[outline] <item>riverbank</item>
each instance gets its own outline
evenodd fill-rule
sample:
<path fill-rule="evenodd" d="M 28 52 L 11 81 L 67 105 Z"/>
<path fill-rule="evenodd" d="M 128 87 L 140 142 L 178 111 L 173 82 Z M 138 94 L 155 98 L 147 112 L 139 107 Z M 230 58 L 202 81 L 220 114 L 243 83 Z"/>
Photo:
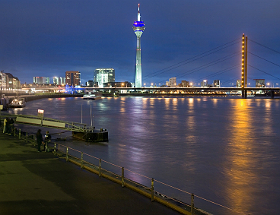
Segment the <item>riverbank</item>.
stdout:
<path fill-rule="evenodd" d="M 0 172 L 1 193 L 0 198 L 0 213 L 5 215 L 25 213 L 30 214 L 127 214 L 179 214 L 179 213 L 156 202 L 152 202 L 147 198 L 127 188 L 123 188 L 117 184 L 99 176 L 91 173 L 71 163 L 67 162 L 63 159 L 48 152 L 43 152 L 39 153 L 33 144 L 24 142 L 23 140 L 19 140 L 15 137 L 4 134 L 0 132 L 0 163 L 1 167 Z"/>
<path fill-rule="evenodd" d="M 40 99 L 47 98 L 58 98 L 75 97 L 81 97 L 84 95 L 78 94 L 43 94 L 41 95 L 21 95 L 20 98 L 25 98 L 26 103 L 27 102 Z"/>

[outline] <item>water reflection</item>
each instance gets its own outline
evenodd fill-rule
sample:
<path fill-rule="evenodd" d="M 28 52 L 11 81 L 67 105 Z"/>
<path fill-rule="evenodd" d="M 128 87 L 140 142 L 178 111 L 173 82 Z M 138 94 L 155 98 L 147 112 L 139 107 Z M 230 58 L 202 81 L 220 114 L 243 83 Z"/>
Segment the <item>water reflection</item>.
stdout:
<path fill-rule="evenodd" d="M 234 209 L 242 210 L 251 214 L 277 214 L 280 209 L 277 201 L 280 197 L 279 183 L 280 161 L 279 155 L 280 151 L 279 140 L 280 114 L 278 109 L 280 105 L 280 100 L 258 99 L 249 99 L 245 100 L 239 99 L 201 97 L 166 98 L 117 97 L 119 98 L 106 98 L 88 103 L 80 98 L 50 99 L 28 102 L 26 107 L 21 110 L 9 110 L 17 113 L 37 115 L 37 110 L 45 107 L 45 116 L 62 120 L 79 122 L 81 118 L 81 106 L 83 114 L 83 122 L 89 124 L 89 107 L 92 106 L 95 126 L 109 129 L 109 142 L 106 146 L 99 144 L 89 145 L 76 142 L 75 148 L 134 171 L 140 174 L 148 176 L 214 201 Z M 189 198 L 185 195 L 172 192 L 166 193 L 184 201 Z M 138 175 L 132 175 L 134 179 L 141 183 L 145 183 L 144 179 Z M 231 214 L 220 212 L 220 208 L 208 211 L 217 214 Z M 208 210 L 208 205 L 202 208 Z M 156 186 L 157 190 L 162 188 Z"/>
<path fill-rule="evenodd" d="M 254 211 L 259 206 L 255 201 L 254 196 L 259 188 L 261 190 L 262 177 L 259 173 L 259 160 L 261 155 L 261 151 L 256 151 L 255 149 L 259 143 L 258 139 L 254 138 L 254 137 L 258 136 L 254 124 L 258 122 L 258 118 L 264 119 L 269 125 L 271 120 L 270 101 L 265 102 L 265 111 L 259 116 L 253 113 L 254 112 L 251 100 L 242 100 L 233 100 L 233 105 L 231 114 L 228 115 L 231 123 L 227 125 L 230 136 L 229 136 L 227 148 L 227 158 L 226 165 L 224 165 L 224 170 L 227 180 L 225 185 L 229 207 L 241 212 L 248 213 Z M 264 126 L 264 133 L 268 134 L 271 129 Z"/>

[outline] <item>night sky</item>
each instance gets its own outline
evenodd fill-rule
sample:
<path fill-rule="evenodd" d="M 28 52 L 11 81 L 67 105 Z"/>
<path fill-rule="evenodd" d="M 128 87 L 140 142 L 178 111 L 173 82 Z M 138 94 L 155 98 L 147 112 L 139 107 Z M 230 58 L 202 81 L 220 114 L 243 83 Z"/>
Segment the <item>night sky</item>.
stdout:
<path fill-rule="evenodd" d="M 157 85 L 164 84 L 171 77 L 177 77 L 177 84 L 183 80 L 191 81 L 197 84 L 206 78 L 210 84 L 216 79 L 220 79 L 223 86 L 232 86 L 241 77 L 241 38 L 243 33 L 248 36 L 248 82 L 254 84 L 253 79 L 263 79 L 276 85 L 280 84 L 280 0 L 151 0 L 144 0 L 140 1 L 128 0 L 117 1 L 113 0 L 94 1 L 90 0 L 0 0 L 0 69 L 7 73 L 11 73 L 23 83 L 32 83 L 32 76 L 39 76 L 49 77 L 58 76 L 65 76 L 65 71 L 81 71 L 82 84 L 93 79 L 93 73 L 96 68 L 114 68 L 116 72 L 116 81 L 127 81 L 134 82 L 136 46 L 136 37 L 132 29 L 132 24 L 137 18 L 137 4 L 140 3 L 141 19 L 145 22 L 146 28 L 142 36 L 142 66 L 143 82 L 148 86 L 152 83 Z"/>

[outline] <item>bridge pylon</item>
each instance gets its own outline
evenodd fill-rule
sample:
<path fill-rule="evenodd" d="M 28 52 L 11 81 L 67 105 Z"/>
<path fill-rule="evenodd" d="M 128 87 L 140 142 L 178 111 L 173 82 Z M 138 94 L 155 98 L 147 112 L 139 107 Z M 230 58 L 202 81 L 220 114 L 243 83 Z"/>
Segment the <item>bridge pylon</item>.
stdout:
<path fill-rule="evenodd" d="M 242 39 L 242 54 L 241 75 L 241 82 L 242 94 L 242 98 L 247 98 L 247 90 L 245 89 L 247 86 L 247 40 L 247 36 L 243 35 L 245 34 L 243 32 Z"/>

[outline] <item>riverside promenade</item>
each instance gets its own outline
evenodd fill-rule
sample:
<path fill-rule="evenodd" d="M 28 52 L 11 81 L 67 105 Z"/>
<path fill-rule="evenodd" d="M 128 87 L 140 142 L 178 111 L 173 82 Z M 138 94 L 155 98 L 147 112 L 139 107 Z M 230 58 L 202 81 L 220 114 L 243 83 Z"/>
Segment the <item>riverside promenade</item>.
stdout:
<path fill-rule="evenodd" d="M 127 188 L 123 188 L 118 184 L 82 169 L 80 167 L 54 155 L 50 152 L 37 152 L 37 148 L 30 143 L 27 143 L 12 136 L 7 135 L 0 132 L 0 215 L 35 214 L 45 215 L 54 214 L 65 214 L 69 215 L 76 214 L 94 214 L 101 215 L 106 214 L 138 215 L 142 214 L 178 215 L 179 213 L 167 207 L 156 202 L 152 202 L 149 198 L 143 196 Z"/>

